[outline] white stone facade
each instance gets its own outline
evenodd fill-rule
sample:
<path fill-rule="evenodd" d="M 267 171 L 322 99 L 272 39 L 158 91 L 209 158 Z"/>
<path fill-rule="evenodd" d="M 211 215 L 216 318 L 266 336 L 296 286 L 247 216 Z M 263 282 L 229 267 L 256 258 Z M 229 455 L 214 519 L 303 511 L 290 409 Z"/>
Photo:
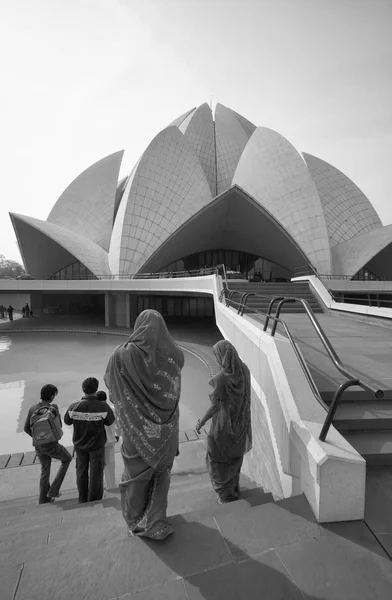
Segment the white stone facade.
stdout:
<path fill-rule="evenodd" d="M 336 168 L 309 154 L 299 152 L 289 141 L 273 130 L 255 126 L 250 120 L 218 103 L 214 115 L 207 103 L 184 113 L 158 134 L 143 153 L 129 176 L 118 180 L 123 151 L 117 152 L 99 161 L 87 169 L 70 184 L 55 204 L 46 222 L 13 214 L 12 219 L 27 270 L 50 275 L 53 267 L 61 269 L 74 261 L 80 261 L 98 277 L 109 275 L 129 276 L 146 270 L 153 265 L 155 269 L 165 268 L 164 258 L 179 260 L 184 257 L 191 238 L 198 251 L 210 251 L 217 236 L 209 233 L 204 228 L 216 229 L 217 201 L 229 192 L 234 194 L 226 201 L 227 214 L 234 214 L 231 205 L 243 194 L 259 208 L 264 227 L 268 219 L 285 234 L 285 250 L 278 252 L 280 265 L 289 270 L 310 266 L 320 274 L 354 275 L 358 270 L 371 265 L 376 276 L 385 276 L 392 239 L 389 228 L 384 228 L 374 208 L 358 187 Z M 268 255 L 266 255 L 266 240 L 275 238 L 264 229 L 262 240 L 257 223 L 243 222 L 254 213 L 244 206 L 243 217 L 237 222 L 244 230 L 241 235 L 229 234 L 226 215 L 220 211 L 220 217 L 226 224 L 223 248 L 243 252 L 274 260 L 274 248 L 268 240 Z M 195 235 L 198 224 L 204 226 L 198 241 L 208 240 L 208 247 L 199 249 Z M 41 249 L 40 255 L 35 251 L 31 241 L 33 237 Z M 251 243 L 245 238 L 253 235 Z"/>

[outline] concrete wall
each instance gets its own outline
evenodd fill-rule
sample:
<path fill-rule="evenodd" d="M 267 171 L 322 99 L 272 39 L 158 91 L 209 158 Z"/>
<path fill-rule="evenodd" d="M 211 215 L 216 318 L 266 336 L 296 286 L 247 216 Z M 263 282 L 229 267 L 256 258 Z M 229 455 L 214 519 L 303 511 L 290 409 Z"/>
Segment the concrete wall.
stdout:
<path fill-rule="evenodd" d="M 315 275 L 310 276 L 305 276 L 291 279 L 294 281 L 308 281 L 312 289 L 325 307 L 337 313 L 342 313 L 361 316 L 368 322 L 374 322 L 374 319 L 378 319 L 379 324 L 392 320 L 392 308 L 369 306 L 351 303 L 335 302 L 330 295 L 326 286 L 330 287 L 330 281 L 328 280 L 324 284 Z M 330 289 L 348 292 L 361 291 L 365 290 L 371 293 L 379 292 L 383 293 L 391 291 L 391 282 L 372 281 L 364 282 L 356 282 L 352 281 L 342 282 L 338 288 L 337 284 L 337 280 L 333 280 L 334 287 Z M 347 284 L 353 284 L 352 286 Z"/>
<path fill-rule="evenodd" d="M 278 497 L 287 497 L 301 493 L 305 494 L 318 520 L 324 522 L 363 519 L 364 509 L 366 464 L 363 459 L 332 426 L 325 443 L 320 442 L 318 438 L 326 413 L 314 396 L 291 346 L 288 340 L 278 335 L 273 339 L 269 333 L 264 333 L 259 325 L 248 317 L 239 317 L 235 311 L 221 303 L 215 302 L 216 322 L 224 337 L 233 343 L 252 372 L 252 415 L 253 449 L 245 456 L 244 473 Z"/>

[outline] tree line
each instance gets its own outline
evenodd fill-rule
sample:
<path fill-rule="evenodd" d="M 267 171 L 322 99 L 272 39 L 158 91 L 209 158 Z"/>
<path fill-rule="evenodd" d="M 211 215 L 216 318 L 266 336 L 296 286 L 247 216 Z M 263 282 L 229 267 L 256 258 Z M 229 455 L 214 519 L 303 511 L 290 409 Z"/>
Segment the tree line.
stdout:
<path fill-rule="evenodd" d="M 24 268 L 19 262 L 12 260 L 6 259 L 4 255 L 0 254 L 0 278 L 15 278 L 22 275 L 26 273 Z"/>

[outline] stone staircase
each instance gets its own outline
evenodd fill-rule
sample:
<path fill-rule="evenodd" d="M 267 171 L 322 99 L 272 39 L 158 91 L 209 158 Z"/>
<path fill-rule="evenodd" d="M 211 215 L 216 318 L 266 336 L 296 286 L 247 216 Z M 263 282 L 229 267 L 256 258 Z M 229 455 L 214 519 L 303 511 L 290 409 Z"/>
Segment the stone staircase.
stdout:
<path fill-rule="evenodd" d="M 360 390 L 358 391 L 348 391 L 344 394 L 336 412 L 333 424 L 366 461 L 368 466 L 381 466 L 392 465 L 392 390 L 384 390 L 384 398 L 378 401 L 368 393 Z M 328 405 L 331 400 L 332 393 L 320 393 Z"/>
<path fill-rule="evenodd" d="M 192 474 L 173 475 L 169 496 L 169 518 L 176 532 L 162 543 L 128 536 L 121 512 L 119 494 L 113 493 L 101 501 L 79 505 L 72 490 L 54 503 L 40 506 L 30 497 L 0 503 L 0 600 L 258 600 L 262 598 L 276 600 L 388 600 L 392 589 L 392 566 L 387 554 L 365 522 L 342 523 L 321 525 L 316 522 L 303 495 L 277 501 L 243 476 L 241 480 L 242 500 L 224 505 L 218 505 L 207 474 Z"/>
<path fill-rule="evenodd" d="M 271 298 L 278 296 L 291 296 L 303 298 L 308 301 L 314 312 L 322 312 L 322 309 L 312 292 L 307 282 L 291 282 L 253 283 L 240 280 L 228 280 L 228 286 L 230 291 L 236 290 L 238 293 L 233 296 L 233 302 L 239 302 L 242 293 L 249 292 L 266 296 L 267 298 L 256 297 L 250 296 L 247 301 L 247 307 L 250 309 L 256 309 L 266 313 Z M 305 313 L 304 308 L 298 303 L 293 304 L 287 304 L 283 306 L 282 313 Z M 246 310 L 244 312 L 252 312 Z"/>
<path fill-rule="evenodd" d="M 224 505 L 218 505 L 207 474 L 173 476 L 169 496 L 169 514 L 176 533 L 162 543 L 129 537 L 121 514 L 119 494 L 111 494 L 100 502 L 78 505 L 74 492 L 68 492 L 53 504 L 37 506 L 35 499 L 29 498 L 0 503 L 0 524 L 2 531 L 0 543 L 1 600 L 111 600 L 124 597 L 137 600 L 157 599 L 226 598 L 260 598 L 260 590 L 269 585 L 268 599 L 299 600 L 303 597 L 282 564 L 282 559 L 275 549 L 319 537 L 322 533 L 303 495 L 275 502 L 272 496 L 242 477 L 242 500 Z"/>

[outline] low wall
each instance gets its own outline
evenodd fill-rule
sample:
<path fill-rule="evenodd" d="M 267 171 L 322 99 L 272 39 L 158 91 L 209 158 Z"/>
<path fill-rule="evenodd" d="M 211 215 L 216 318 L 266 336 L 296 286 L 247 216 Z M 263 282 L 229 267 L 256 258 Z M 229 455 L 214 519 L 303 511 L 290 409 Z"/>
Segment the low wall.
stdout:
<path fill-rule="evenodd" d="M 278 334 L 273 338 L 248 316 L 241 317 L 232 309 L 219 302 L 215 296 L 216 323 L 224 337 L 233 343 L 252 373 L 252 418 L 253 448 L 244 459 L 244 472 L 255 481 L 280 498 L 302 493 L 306 496 L 319 522 L 356 520 L 364 517 L 366 462 L 332 426 L 325 442 L 320 442 L 318 438 L 326 413 L 314 396 L 289 341 Z"/>
<path fill-rule="evenodd" d="M 369 306 L 358 304 L 334 301 L 323 283 L 315 276 L 312 275 L 310 276 L 305 276 L 292 279 L 292 281 L 308 281 L 316 295 L 327 308 L 333 311 L 365 317 L 368 322 L 374 322 L 374 319 L 392 320 L 392 308 Z M 366 282 L 366 288 L 370 293 L 390 291 L 389 287 L 386 284 L 391 284 L 391 282 Z M 346 291 L 359 291 L 356 286 L 356 282 L 344 282 Z M 380 287 L 380 284 L 385 284 L 384 289 Z M 350 289 L 349 283 L 355 284 Z M 360 291 L 364 291 L 363 285 Z M 369 284 L 379 284 L 372 286 Z M 333 282 L 328 281 L 328 284 Z"/>

